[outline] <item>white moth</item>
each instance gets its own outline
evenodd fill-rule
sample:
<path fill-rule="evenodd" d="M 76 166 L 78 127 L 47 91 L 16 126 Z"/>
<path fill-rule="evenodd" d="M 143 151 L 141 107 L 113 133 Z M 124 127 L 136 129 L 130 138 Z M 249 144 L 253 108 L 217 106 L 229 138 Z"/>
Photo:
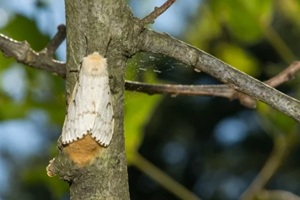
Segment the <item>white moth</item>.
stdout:
<path fill-rule="evenodd" d="M 101 56 L 98 52 L 94 52 L 94 53 L 83 58 L 78 80 L 74 88 L 72 95 L 70 99 L 67 113 L 62 130 L 62 144 L 68 144 L 83 138 L 86 134 L 90 134 L 101 146 L 108 146 L 112 138 L 114 126 L 114 122 L 112 102 L 112 97 L 109 85 L 109 78 L 107 70 L 107 64 L 106 59 Z"/>

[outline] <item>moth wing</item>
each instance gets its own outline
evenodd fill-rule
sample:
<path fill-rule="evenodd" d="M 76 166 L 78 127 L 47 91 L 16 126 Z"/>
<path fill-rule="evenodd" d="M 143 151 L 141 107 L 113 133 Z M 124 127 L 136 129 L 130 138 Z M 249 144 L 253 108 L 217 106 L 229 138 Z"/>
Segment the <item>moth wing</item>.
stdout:
<path fill-rule="evenodd" d="M 76 83 L 71 96 L 69 100 L 69 103 L 67 113 L 65 117 L 65 119 L 62 130 L 62 142 L 63 144 L 67 144 L 76 140 L 78 136 L 77 135 L 76 127 L 75 125 L 78 120 L 76 116 L 77 110 L 77 101 L 76 97 L 78 92 L 79 83 L 77 81 Z"/>
<path fill-rule="evenodd" d="M 90 133 L 95 123 L 97 112 L 95 109 L 97 102 L 95 99 L 99 99 L 96 89 L 93 84 L 97 81 L 97 77 L 93 77 L 85 76 L 80 75 L 78 81 L 75 86 L 69 103 L 67 115 L 64 124 L 62 134 L 62 144 L 68 144 L 82 138 L 87 134 Z"/>
<path fill-rule="evenodd" d="M 112 138 L 114 126 L 113 110 L 112 103 L 112 99 L 109 85 L 109 81 L 107 76 L 96 77 L 92 77 L 80 76 L 79 80 L 76 84 L 73 91 L 69 104 L 68 111 L 64 124 L 62 134 L 62 144 L 68 144 L 77 140 L 83 138 L 83 136 L 89 133 L 98 143 L 104 146 L 108 146 Z"/>
<path fill-rule="evenodd" d="M 92 127 L 91 133 L 92 137 L 100 144 L 104 146 L 108 146 L 112 138 L 113 133 L 114 129 L 114 118 L 113 114 L 112 97 L 109 85 L 109 81 L 108 76 L 102 76 L 98 83 L 97 84 L 97 88 L 101 88 L 101 91 L 97 90 L 100 94 L 98 100 L 96 104 L 96 110 L 97 110 L 93 128 Z"/>

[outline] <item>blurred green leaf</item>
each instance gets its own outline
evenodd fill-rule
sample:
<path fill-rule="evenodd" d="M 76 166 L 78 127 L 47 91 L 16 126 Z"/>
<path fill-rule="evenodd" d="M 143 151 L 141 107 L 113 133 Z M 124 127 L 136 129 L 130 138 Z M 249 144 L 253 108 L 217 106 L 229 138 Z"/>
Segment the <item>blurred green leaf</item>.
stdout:
<path fill-rule="evenodd" d="M 21 102 L 16 102 L 10 97 L 2 91 L 0 89 L 0 119 L 4 119 L 21 118 L 25 117 L 30 109 L 43 109 L 47 111 L 52 121 L 62 123 L 65 111 L 64 86 L 64 81 L 60 78 L 43 71 L 34 69 L 27 66 L 23 65 L 25 72 L 25 77 L 27 82 L 27 86 L 25 89 L 25 97 Z M 15 15 L 4 28 L 0 29 L 0 32 L 16 40 L 22 41 L 26 40 L 34 50 L 41 50 L 46 46 L 50 39 L 39 31 L 34 21 L 23 16 L 19 15 Z M 5 58 L 2 53 L 0 56 L 0 72 L 1 74 L 16 62 L 13 58 Z"/>
<path fill-rule="evenodd" d="M 1 33 L 13 39 L 20 41 L 24 41 L 26 40 L 31 46 L 34 50 L 39 51 L 43 49 L 48 43 L 50 39 L 48 36 L 42 34 L 38 29 L 34 21 L 20 15 L 15 15 L 5 27 L 0 30 Z"/>
<path fill-rule="evenodd" d="M 246 51 L 238 46 L 232 44 L 224 43 L 219 43 L 216 48 L 216 56 L 225 62 L 248 74 L 252 76 L 256 76 L 260 74 L 260 68 L 259 68 L 257 60 L 251 55 Z"/>
<path fill-rule="evenodd" d="M 294 23 L 296 24 L 295 28 L 298 28 L 300 25 L 300 20 L 299 16 L 300 10 L 300 2 L 296 0 L 285 0 L 283 1 L 278 1 L 278 8 L 285 17 L 286 17 Z"/>
<path fill-rule="evenodd" d="M 151 96 L 147 94 L 125 91 L 125 117 L 124 121 L 125 125 L 125 141 L 127 160 L 128 165 L 131 165 L 133 157 L 136 152 L 140 146 L 143 140 L 143 127 L 152 116 L 152 113 L 159 102 L 163 97 L 159 95 L 155 95 Z M 156 76 L 152 70 L 148 70 L 142 73 L 140 73 L 139 67 L 145 63 L 140 62 L 145 56 L 147 57 L 149 55 L 142 54 L 138 54 L 128 61 L 127 68 L 132 69 L 126 71 L 126 79 L 132 80 L 136 80 L 145 82 L 150 83 L 157 82 Z"/>
<path fill-rule="evenodd" d="M 206 4 L 204 4 L 201 8 L 199 12 L 202 16 L 197 18 L 197 19 L 191 28 L 186 31 L 186 34 L 187 42 L 191 43 L 204 50 L 208 49 L 209 41 L 220 36 L 221 32 L 221 28 L 220 24 L 215 16 Z"/>
<path fill-rule="evenodd" d="M 51 178 L 48 177 L 45 170 L 45 166 L 41 166 L 40 164 L 41 164 L 39 160 L 33 161 L 34 162 L 38 162 L 34 164 L 32 163 L 22 175 L 23 175 L 23 182 L 26 183 L 26 186 L 28 190 L 34 190 L 40 188 L 45 188 L 49 191 L 47 192 L 52 195 L 52 199 L 61 199 L 65 194 L 69 192 L 69 188 L 67 183 L 62 183 L 62 181 L 58 178 L 57 177 Z M 45 187 L 40 187 L 43 185 Z"/>
<path fill-rule="evenodd" d="M 257 110 L 262 117 L 261 119 L 263 124 L 263 127 L 267 129 L 266 132 L 270 134 L 270 135 L 274 137 L 278 134 L 284 133 L 287 136 L 298 132 L 296 130 L 298 126 L 298 123 L 290 117 L 289 117 L 281 112 L 280 112 L 261 102 L 258 102 L 257 106 Z"/>
<path fill-rule="evenodd" d="M 237 0 L 226 0 L 222 1 L 214 0 L 211 5 L 214 14 L 218 16 L 220 22 L 225 23 L 229 30 L 232 35 L 242 42 L 251 43 L 258 41 L 263 35 L 263 31 L 261 25 L 268 26 L 271 21 L 273 13 L 273 1 L 271 0 L 260 1 L 260 0 L 243 1 Z"/>
<path fill-rule="evenodd" d="M 146 125 L 148 121 L 152 116 L 153 111 L 154 112 L 155 108 L 162 97 L 158 95 L 150 96 L 146 94 L 143 94 L 135 92 L 126 92 L 125 115 L 125 132 L 126 152 L 128 163 L 130 166 L 133 154 L 137 151 L 141 144 L 143 139 L 144 130 L 143 129 L 144 125 Z"/>

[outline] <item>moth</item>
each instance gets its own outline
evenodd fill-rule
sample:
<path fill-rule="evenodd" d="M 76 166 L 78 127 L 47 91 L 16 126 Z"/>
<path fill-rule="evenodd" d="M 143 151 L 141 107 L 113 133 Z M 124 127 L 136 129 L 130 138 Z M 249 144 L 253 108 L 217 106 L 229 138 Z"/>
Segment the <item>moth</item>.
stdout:
<path fill-rule="evenodd" d="M 62 144 L 68 144 L 78 140 L 89 134 L 101 145 L 107 147 L 111 141 L 114 129 L 114 122 L 111 90 L 110 90 L 106 59 L 97 52 L 95 52 L 83 58 L 83 59 L 78 79 L 71 95 L 65 119 L 62 130 Z"/>

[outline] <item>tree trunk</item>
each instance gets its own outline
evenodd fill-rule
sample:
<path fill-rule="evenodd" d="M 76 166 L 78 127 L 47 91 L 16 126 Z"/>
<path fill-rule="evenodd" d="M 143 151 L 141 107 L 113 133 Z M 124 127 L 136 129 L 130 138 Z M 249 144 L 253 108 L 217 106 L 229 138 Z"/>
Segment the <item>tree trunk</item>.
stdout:
<path fill-rule="evenodd" d="M 124 36 L 130 27 L 131 20 L 126 20 L 132 17 L 131 13 L 124 0 L 114 0 L 65 0 L 66 12 L 67 40 L 67 64 L 66 89 L 67 97 L 71 94 L 78 75 L 78 70 L 83 57 L 96 51 L 107 57 L 108 69 L 110 76 L 110 85 L 113 96 L 114 119 L 115 119 L 114 135 L 109 147 L 105 148 L 98 145 L 94 140 L 87 136 L 83 139 L 66 146 L 59 144 L 59 153 L 55 160 L 54 171 L 62 179 L 70 183 L 70 189 L 71 199 L 75 200 L 80 199 L 88 200 L 95 199 L 129 199 L 129 194 L 126 159 L 125 153 L 123 128 L 124 82 L 124 70 L 127 58 L 123 54 L 122 47 L 118 41 Z"/>

